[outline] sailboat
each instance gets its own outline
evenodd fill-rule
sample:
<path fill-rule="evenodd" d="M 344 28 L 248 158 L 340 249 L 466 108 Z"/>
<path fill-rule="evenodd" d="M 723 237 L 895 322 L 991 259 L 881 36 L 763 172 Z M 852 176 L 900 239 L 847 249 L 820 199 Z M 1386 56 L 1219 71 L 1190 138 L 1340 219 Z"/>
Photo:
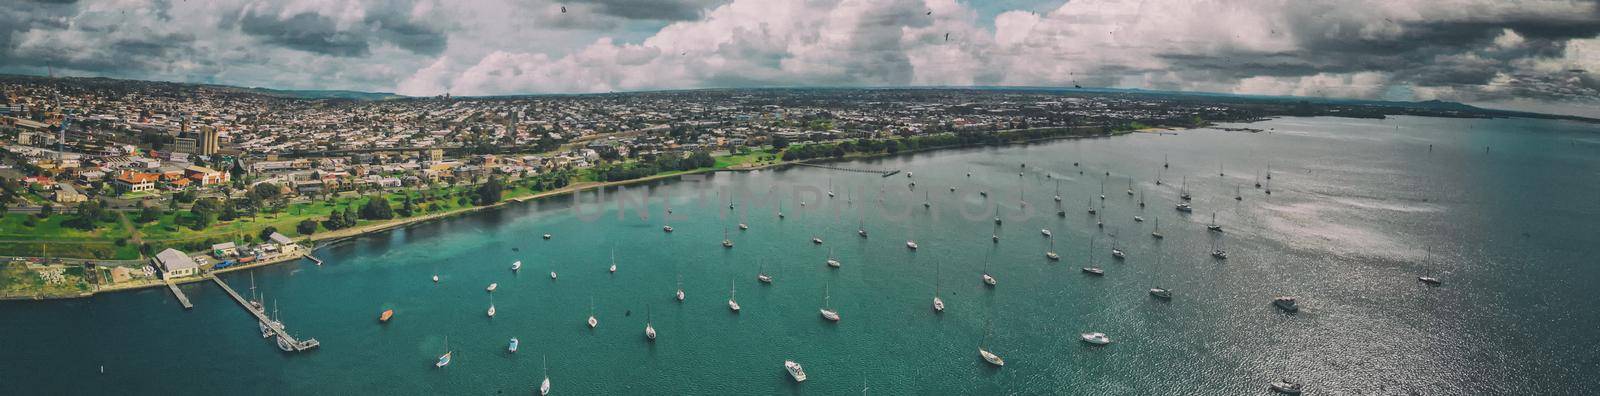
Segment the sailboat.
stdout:
<path fill-rule="evenodd" d="M 841 264 L 833 255 L 833 250 L 834 249 L 830 248 L 826 263 L 828 267 L 839 268 Z"/>
<path fill-rule="evenodd" d="M 1161 233 L 1159 229 L 1159 219 L 1157 216 L 1154 220 L 1154 228 L 1150 235 L 1154 238 L 1159 239 L 1163 239 L 1165 235 Z"/>
<path fill-rule="evenodd" d="M 990 260 L 986 258 L 985 263 L 984 270 L 981 278 L 984 284 L 990 287 L 996 286 L 997 282 L 996 278 L 992 276 L 987 270 Z"/>
<path fill-rule="evenodd" d="M 1114 237 L 1111 251 L 1111 255 L 1115 258 L 1120 260 L 1125 259 L 1126 255 L 1125 252 L 1118 248 L 1117 241 Z"/>
<path fill-rule="evenodd" d="M 1102 179 L 1102 182 L 1100 188 L 1100 193 L 1099 198 L 1102 200 L 1106 199 L 1104 186 L 1105 184 L 1105 179 Z"/>
<path fill-rule="evenodd" d="M 1430 276 L 1418 276 L 1418 281 L 1430 286 L 1440 286 L 1442 283 L 1438 278 Z M 1427 251 L 1427 258 L 1425 259 L 1425 263 L 1431 263 L 1431 247 Z"/>
<path fill-rule="evenodd" d="M 1144 208 L 1146 205 L 1143 190 L 1141 190 L 1139 194 L 1139 200 L 1138 204 L 1140 208 Z"/>
<path fill-rule="evenodd" d="M 836 196 L 831 186 L 831 179 L 832 178 L 828 179 L 828 186 L 827 195 L 829 198 L 833 198 Z"/>
<path fill-rule="evenodd" d="M 678 286 L 675 295 L 676 301 L 680 302 L 684 301 L 685 297 L 685 293 L 682 284 L 682 278 L 680 274 L 678 277 Z"/>
<path fill-rule="evenodd" d="M 939 294 L 939 281 L 940 267 L 935 263 L 936 272 L 935 281 L 935 291 L 932 304 L 936 313 L 944 311 L 945 305 Z"/>
<path fill-rule="evenodd" d="M 609 272 L 611 273 L 615 273 L 617 269 L 617 266 L 615 258 L 614 249 L 611 254 L 611 264 L 609 268 Z"/>
<path fill-rule="evenodd" d="M 724 238 L 722 241 L 722 245 L 726 248 L 730 248 L 734 247 L 734 244 L 728 236 L 727 230 L 728 229 L 724 228 Z"/>
<path fill-rule="evenodd" d="M 1223 163 L 1219 162 L 1219 177 L 1225 176 L 1225 174 L 1223 168 Z"/>
<path fill-rule="evenodd" d="M 551 387 L 550 379 L 548 375 L 548 369 L 547 362 L 542 355 L 542 364 L 544 373 L 544 377 L 541 383 L 539 390 L 541 396 L 548 395 Z"/>
<path fill-rule="evenodd" d="M 1089 248 L 1090 266 L 1082 268 L 1082 271 L 1091 275 L 1100 276 L 1104 276 L 1104 271 L 1097 264 L 1095 257 L 1092 253 L 1095 239 L 1091 238 Z"/>
<path fill-rule="evenodd" d="M 1191 194 L 1187 190 L 1186 185 L 1186 181 L 1187 177 L 1184 175 L 1182 184 L 1180 188 L 1180 199 L 1184 201 L 1190 201 L 1192 198 Z"/>
<path fill-rule="evenodd" d="M 858 218 L 858 235 L 862 238 L 868 238 L 868 233 L 864 226 L 864 220 Z"/>
<path fill-rule="evenodd" d="M 1058 202 L 1062 201 L 1062 198 L 1059 191 L 1060 184 L 1060 180 L 1056 180 L 1055 192 L 1053 198 L 1054 201 Z"/>
<path fill-rule="evenodd" d="M 513 262 L 511 265 L 511 269 L 513 272 L 517 272 L 522 266 L 522 262 L 520 260 Z"/>
<path fill-rule="evenodd" d="M 445 346 L 446 352 L 438 358 L 438 360 L 436 363 L 436 368 L 441 368 L 447 366 L 451 363 L 451 359 L 452 353 L 448 347 L 448 335 L 445 338 Z"/>
<path fill-rule="evenodd" d="M 1235 200 L 1238 201 L 1242 201 L 1242 193 L 1240 192 L 1240 188 L 1241 187 L 1236 184 L 1236 195 Z"/>
<path fill-rule="evenodd" d="M 1219 232 L 1223 231 L 1221 226 L 1217 224 L 1215 220 L 1216 218 L 1216 214 L 1214 211 L 1211 223 L 1207 225 L 1207 229 L 1211 231 Z"/>
<path fill-rule="evenodd" d="M 758 273 L 757 278 L 759 282 L 769 284 L 773 282 L 773 278 L 764 271 L 764 261 L 761 265 L 760 273 Z"/>
<path fill-rule="evenodd" d="M 1168 300 L 1172 299 L 1172 294 L 1170 290 L 1162 287 L 1158 286 L 1154 287 L 1149 290 L 1150 295 L 1159 299 Z M 1156 267 L 1160 267 L 1164 256 L 1157 254 L 1157 260 Z"/>
<path fill-rule="evenodd" d="M 993 221 L 996 226 L 1000 225 L 1004 222 L 1000 214 L 1000 208 L 998 204 L 996 206 L 996 212 Z"/>
<path fill-rule="evenodd" d="M 992 322 L 988 325 L 986 325 L 986 332 L 978 350 L 983 360 L 994 366 L 1004 366 L 1005 362 L 1003 358 L 992 352 L 987 347 L 987 342 L 990 337 L 992 324 Z"/>
<path fill-rule="evenodd" d="M 592 329 L 597 327 L 598 322 L 596 317 L 594 313 L 594 301 L 591 296 L 591 313 L 588 318 L 587 321 L 588 326 Z"/>
<path fill-rule="evenodd" d="M 828 320 L 836 322 L 840 321 L 840 317 L 836 310 L 832 309 L 830 305 L 828 286 L 825 286 L 825 291 L 824 306 L 818 310 L 822 317 Z"/>
<path fill-rule="evenodd" d="M 1128 187 L 1126 191 L 1127 195 L 1131 196 L 1135 195 L 1135 193 L 1133 187 L 1133 183 L 1130 177 Z"/>
<path fill-rule="evenodd" d="M 1260 189 L 1262 185 L 1261 184 L 1261 179 L 1260 172 L 1259 170 L 1256 172 L 1254 186 L 1255 188 Z"/>
<path fill-rule="evenodd" d="M 736 283 L 730 281 L 731 286 L 730 293 L 730 297 L 728 301 L 728 305 L 731 311 L 736 313 L 740 311 L 740 306 L 736 300 Z"/>
<path fill-rule="evenodd" d="M 486 291 L 488 292 L 492 292 L 496 290 L 498 286 L 498 284 L 496 283 L 492 283 L 486 287 Z"/>
<path fill-rule="evenodd" d="M 1168 158 L 1166 154 L 1164 154 L 1164 161 L 1163 168 L 1169 168 L 1170 166 L 1170 162 L 1168 162 Z"/>
<path fill-rule="evenodd" d="M 1096 208 L 1095 208 L 1093 204 L 1093 200 L 1092 199 L 1087 202 L 1089 202 L 1087 212 L 1092 215 L 1098 213 Z"/>
<path fill-rule="evenodd" d="M 492 294 L 490 295 L 491 303 L 487 311 L 487 316 L 491 318 L 495 316 L 496 312 L 496 310 L 495 306 L 493 302 Z"/>
<path fill-rule="evenodd" d="M 1054 240 L 1053 237 L 1049 239 L 1050 246 L 1045 255 L 1049 260 L 1053 261 L 1057 261 L 1060 259 L 1060 255 L 1055 251 L 1053 245 Z"/>
<path fill-rule="evenodd" d="M 1162 178 L 1163 169 L 1158 169 L 1158 175 L 1155 181 L 1155 184 L 1159 186 L 1163 185 Z"/>
<path fill-rule="evenodd" d="M 1212 239 L 1212 250 L 1211 254 L 1214 258 L 1218 259 L 1223 260 L 1227 259 L 1227 252 L 1217 247 L 1216 239 Z"/>
<path fill-rule="evenodd" d="M 930 208 L 931 206 L 929 197 L 929 193 L 926 189 L 925 192 L 925 199 L 922 204 L 925 208 Z"/>
<path fill-rule="evenodd" d="M 1267 165 L 1266 174 L 1266 179 L 1271 181 L 1272 177 L 1271 170 L 1271 166 L 1269 162 Z"/>
<path fill-rule="evenodd" d="M 657 338 L 657 333 L 652 324 L 651 317 L 651 312 L 649 307 L 647 304 L 647 324 L 645 328 L 645 335 L 648 341 L 653 341 Z"/>

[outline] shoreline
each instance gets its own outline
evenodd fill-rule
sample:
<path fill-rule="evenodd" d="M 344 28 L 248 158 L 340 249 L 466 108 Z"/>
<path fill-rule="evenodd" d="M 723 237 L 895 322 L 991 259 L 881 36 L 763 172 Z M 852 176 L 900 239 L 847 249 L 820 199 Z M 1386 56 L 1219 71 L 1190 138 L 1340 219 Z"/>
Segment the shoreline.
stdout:
<path fill-rule="evenodd" d="M 721 172 L 745 172 L 770 169 L 792 165 L 879 158 L 935 151 L 992 146 L 998 147 L 1030 144 L 1045 141 L 1099 138 L 1109 138 L 1129 134 L 1194 129 L 1186 128 L 1151 127 L 1137 130 L 1094 134 L 1090 135 L 1045 137 L 1008 142 L 998 145 L 985 144 L 933 147 L 889 153 L 885 152 L 865 155 L 848 155 L 838 158 L 816 158 L 792 161 L 784 161 L 749 167 L 708 168 L 654 175 L 635 179 L 607 182 L 586 182 L 569 185 L 561 188 L 513 198 L 507 198 L 493 204 L 453 210 L 380 223 L 354 227 L 296 238 L 297 241 L 310 243 L 292 257 L 277 257 L 247 265 L 237 266 L 204 273 L 211 275 L 275 265 L 310 257 L 319 242 L 333 243 L 413 225 L 477 212 L 483 210 L 565 194 L 581 192 L 593 189 L 650 182 L 687 175 Z M 0 296 L 0 301 L 34 301 L 75 299 L 91 297 L 100 293 L 114 293 L 166 286 L 166 281 L 160 281 L 100 287 L 91 284 L 91 291 L 72 295 L 12 296 Z M 177 285 L 206 281 L 206 274 L 172 280 Z"/>

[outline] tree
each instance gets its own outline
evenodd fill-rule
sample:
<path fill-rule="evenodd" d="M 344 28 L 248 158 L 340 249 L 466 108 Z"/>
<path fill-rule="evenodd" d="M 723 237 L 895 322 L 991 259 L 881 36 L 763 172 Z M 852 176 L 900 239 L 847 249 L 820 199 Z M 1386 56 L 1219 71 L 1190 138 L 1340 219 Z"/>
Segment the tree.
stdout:
<path fill-rule="evenodd" d="M 250 196 L 253 200 L 262 201 L 266 201 L 278 198 L 281 193 L 281 188 L 273 183 L 267 182 L 263 182 L 254 186 L 250 192 Z"/>
<path fill-rule="evenodd" d="M 782 136 L 774 136 L 772 140 L 772 146 L 776 149 L 783 149 L 788 147 L 790 143 L 786 137 Z"/>
<path fill-rule="evenodd" d="M 52 204 L 46 203 L 41 206 L 41 207 L 38 213 L 38 218 L 46 218 L 54 214 L 54 209 Z"/>
<path fill-rule="evenodd" d="M 160 207 L 152 205 L 153 206 L 147 206 L 142 209 L 138 221 L 142 223 L 147 223 L 157 221 L 163 213 Z"/>
<path fill-rule="evenodd" d="M 491 177 L 488 181 L 479 187 L 475 195 L 475 199 L 479 205 L 487 205 L 496 203 L 500 201 L 504 188 L 504 183 L 497 177 Z"/>
<path fill-rule="evenodd" d="M 296 230 L 299 234 L 304 235 L 310 235 L 314 233 L 317 228 L 317 222 L 313 220 L 307 219 L 308 220 L 303 220 L 297 225 Z"/>
<path fill-rule="evenodd" d="M 81 203 L 77 206 L 77 217 L 69 221 L 69 226 L 82 230 L 92 230 L 97 227 L 99 222 L 106 217 L 105 210 L 100 202 L 96 200 L 89 200 Z"/>
<path fill-rule="evenodd" d="M 380 195 L 373 195 L 361 209 L 361 218 L 371 220 L 385 220 L 394 218 L 394 213 L 387 200 Z"/>
<path fill-rule="evenodd" d="M 264 241 L 268 240 L 271 234 L 279 232 L 274 226 L 269 226 L 261 230 L 259 234 L 259 238 Z"/>
<path fill-rule="evenodd" d="M 191 227 L 196 230 L 203 230 L 216 221 L 222 208 L 223 204 L 218 200 L 214 198 L 197 199 L 192 206 L 190 211 L 193 216 Z"/>

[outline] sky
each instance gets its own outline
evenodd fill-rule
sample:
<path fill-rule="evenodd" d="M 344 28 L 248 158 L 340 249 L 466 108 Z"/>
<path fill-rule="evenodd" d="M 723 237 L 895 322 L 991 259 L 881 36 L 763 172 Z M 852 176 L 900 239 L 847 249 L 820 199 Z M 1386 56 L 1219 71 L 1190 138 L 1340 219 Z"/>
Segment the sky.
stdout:
<path fill-rule="evenodd" d="M 107 77 L 299 89 L 329 89 L 389 92 L 412 96 L 571 93 L 736 87 L 1071 86 L 1394 100 L 1446 100 L 1497 108 L 1600 117 L 1600 1 L 1479 0 L 345 0 L 7 0 L 0 4 L 0 73 Z"/>

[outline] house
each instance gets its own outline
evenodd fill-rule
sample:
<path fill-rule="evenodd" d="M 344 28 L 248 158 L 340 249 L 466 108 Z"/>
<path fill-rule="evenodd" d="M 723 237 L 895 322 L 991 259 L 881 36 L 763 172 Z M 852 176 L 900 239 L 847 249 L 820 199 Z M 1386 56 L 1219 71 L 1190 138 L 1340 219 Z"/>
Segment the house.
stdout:
<path fill-rule="evenodd" d="M 210 186 L 225 183 L 230 180 L 227 173 L 198 166 L 189 166 L 183 169 L 185 176 L 198 182 L 200 186 Z"/>
<path fill-rule="evenodd" d="M 87 196 L 79 192 L 70 183 L 60 183 L 54 195 L 54 200 L 58 203 L 66 204 L 83 202 L 87 200 Z"/>
<path fill-rule="evenodd" d="M 211 245 L 211 250 L 214 257 L 221 258 L 234 256 L 238 256 L 238 250 L 236 244 L 233 242 L 224 242 L 222 243 Z"/>
<path fill-rule="evenodd" d="M 198 271 L 199 265 L 191 258 L 184 253 L 175 249 L 169 248 L 157 254 L 155 258 L 156 264 L 162 273 L 163 279 L 171 279 L 181 277 L 197 275 Z"/>
<path fill-rule="evenodd" d="M 124 192 L 141 192 L 154 190 L 156 181 L 160 179 L 160 175 L 154 174 L 130 171 L 125 171 L 113 180 L 113 184 L 117 191 Z"/>
<path fill-rule="evenodd" d="M 274 232 L 268 236 L 268 239 L 282 247 L 282 252 L 291 252 L 299 248 L 297 244 L 290 238 L 278 232 Z"/>

